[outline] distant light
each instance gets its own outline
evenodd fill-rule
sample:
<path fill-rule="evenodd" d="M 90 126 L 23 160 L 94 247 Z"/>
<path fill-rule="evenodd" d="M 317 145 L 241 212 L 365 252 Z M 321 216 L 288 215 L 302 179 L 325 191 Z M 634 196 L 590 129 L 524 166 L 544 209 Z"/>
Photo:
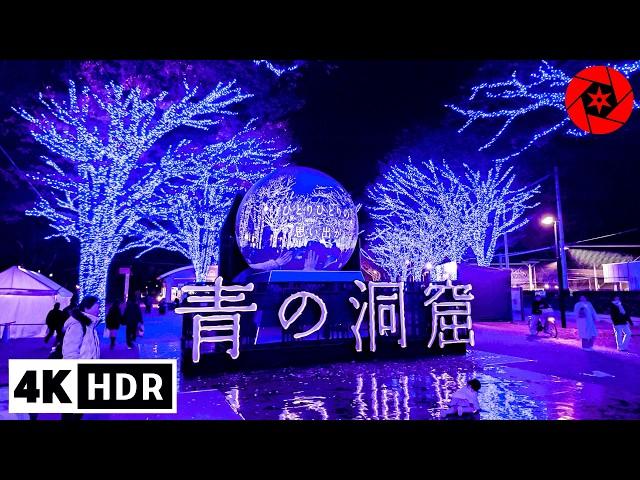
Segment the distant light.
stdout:
<path fill-rule="evenodd" d="M 37 273 L 41 273 L 41 271 L 39 270 L 37 270 Z"/>
<path fill-rule="evenodd" d="M 550 287 L 550 285 L 548 284 L 544 284 L 544 289 L 549 289 Z"/>
<path fill-rule="evenodd" d="M 541 224 L 548 226 L 553 225 L 555 222 L 555 218 L 549 214 L 541 219 Z"/>
<path fill-rule="evenodd" d="M 80 287 L 79 285 L 78 285 L 75 286 L 78 291 Z"/>
<path fill-rule="evenodd" d="M 52 278 L 53 274 L 51 273 L 50 272 L 49 277 Z"/>
<path fill-rule="evenodd" d="M 559 286 L 557 285 L 556 284 L 554 288 L 556 289 L 559 289 Z"/>

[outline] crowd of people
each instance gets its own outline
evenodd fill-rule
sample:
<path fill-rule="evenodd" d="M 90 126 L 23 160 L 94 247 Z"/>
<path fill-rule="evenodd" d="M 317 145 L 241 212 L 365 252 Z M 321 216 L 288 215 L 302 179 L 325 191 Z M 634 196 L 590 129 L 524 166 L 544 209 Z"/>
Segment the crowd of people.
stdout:
<path fill-rule="evenodd" d="M 125 327 L 125 335 L 127 348 L 133 349 L 137 336 L 143 332 L 143 317 L 138 296 L 133 296 L 125 303 L 119 300 L 113 302 L 106 316 L 105 322 L 110 340 L 110 348 L 114 349 L 116 344 L 117 334 L 121 326 Z"/>
<path fill-rule="evenodd" d="M 593 305 L 584 294 L 580 296 L 573 310 L 578 336 L 581 341 L 581 345 L 584 350 L 593 350 L 598 333 L 597 324 L 599 317 Z M 624 352 L 628 350 L 632 334 L 631 328 L 633 324 L 629 311 L 624 306 L 619 295 L 614 295 L 607 309 L 610 313 L 617 350 Z M 532 303 L 531 311 L 532 315 L 529 327 L 531 335 L 535 335 L 540 325 L 544 327 L 544 323 L 549 315 L 553 314 L 553 309 L 548 301 L 540 295 L 536 295 Z"/>
<path fill-rule="evenodd" d="M 100 302 L 96 296 L 87 296 L 76 306 L 72 303 L 64 309 L 60 310 L 60 303 L 55 303 L 53 308 L 46 316 L 47 333 L 43 340 L 48 343 L 55 334 L 55 339 L 51 349 L 50 358 L 99 358 L 99 349 L 89 348 L 94 344 L 99 347 L 99 338 L 96 329 L 98 325 Z M 105 337 L 110 338 L 110 348 L 115 349 L 118 332 L 121 326 L 125 328 L 126 345 L 130 349 L 134 349 L 136 338 L 144 333 L 144 324 L 140 297 L 137 293 L 130 297 L 126 303 L 118 299 L 114 300 L 111 304 L 105 318 Z"/>
<path fill-rule="evenodd" d="M 449 401 L 448 407 L 444 412 L 444 418 L 475 418 L 480 411 L 479 394 L 481 387 L 480 381 L 476 379 L 470 379 L 466 385 L 453 393 Z M 573 311 L 575 317 L 578 336 L 581 341 L 581 347 L 585 350 L 593 350 L 594 344 L 598 334 L 596 323 L 599 319 L 594 307 L 585 295 L 581 295 L 575 305 Z M 608 306 L 618 351 L 627 352 L 630 343 L 632 334 L 631 328 L 633 324 L 629 310 L 623 305 L 619 295 L 615 295 Z M 530 334 L 535 335 L 539 326 L 543 327 L 548 316 L 554 313 L 549 301 L 540 295 L 536 295 L 532 303 L 531 311 Z"/>
<path fill-rule="evenodd" d="M 99 314 L 102 302 L 95 296 L 89 295 L 84 297 L 76 307 L 72 304 L 60 311 L 60 303 L 55 303 L 53 309 L 47 314 L 46 321 L 48 331 L 44 339 L 47 344 L 55 333 L 55 340 L 48 358 L 53 359 L 100 359 L 100 341 L 97 329 L 100 322 Z M 110 348 L 114 349 L 116 345 L 117 334 L 121 326 L 126 327 L 126 344 L 129 349 L 134 349 L 137 336 L 143 333 L 144 325 L 140 296 L 137 292 L 129 298 L 123 310 L 123 302 L 119 300 L 113 301 L 105 317 L 105 335 L 110 338 Z M 68 420 L 77 420 L 81 418 L 82 414 L 63 414 L 62 418 Z M 30 414 L 30 419 L 37 420 L 37 414 Z"/>
<path fill-rule="evenodd" d="M 99 323 L 100 300 L 94 296 L 86 296 L 76 307 L 70 306 L 62 310 L 57 302 L 46 317 L 47 333 L 43 341 L 48 342 L 55 334 L 55 339 L 50 358 L 79 359 L 96 359 L 100 357 L 100 341 L 96 328 Z M 144 326 L 140 295 L 136 293 L 130 297 L 126 303 L 116 299 L 111 305 L 106 315 L 105 336 L 110 338 L 110 349 L 115 349 L 118 330 L 123 326 L 126 330 L 126 344 L 129 349 L 134 348 L 137 336 L 143 333 Z M 596 324 L 598 316 L 594 307 L 585 295 L 581 295 L 573 308 L 578 336 L 581 340 L 581 345 L 584 350 L 593 350 L 598 331 Z M 480 410 L 478 395 L 481 385 L 477 379 L 473 379 L 452 395 L 445 417 L 476 415 Z M 622 303 L 619 295 L 614 295 L 609 307 L 617 349 L 621 351 L 627 351 L 632 337 L 631 326 L 633 325 L 629 311 Z M 552 314 L 553 310 L 548 300 L 537 294 L 532 303 L 532 319 L 529 332 L 535 336 L 540 324 L 544 325 L 545 317 Z M 79 419 L 82 415 L 62 415 L 67 418 Z M 144 301 L 146 311 L 150 312 L 150 302 Z M 174 307 L 179 304 L 178 300 L 170 305 Z"/>

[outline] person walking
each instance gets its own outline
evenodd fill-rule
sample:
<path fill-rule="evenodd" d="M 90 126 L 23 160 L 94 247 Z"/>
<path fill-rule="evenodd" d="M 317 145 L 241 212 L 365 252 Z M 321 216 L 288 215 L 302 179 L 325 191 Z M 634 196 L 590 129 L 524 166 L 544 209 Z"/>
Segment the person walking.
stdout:
<path fill-rule="evenodd" d="M 584 295 L 581 295 L 574 308 L 574 312 L 576 319 L 578 334 L 582 341 L 582 348 L 586 350 L 593 350 L 594 341 L 597 336 L 597 330 L 596 323 L 598 319 L 597 315 L 593 306 Z"/>
<path fill-rule="evenodd" d="M 615 296 L 612 301 L 610 306 L 610 310 L 616 341 L 618 351 L 628 351 L 628 347 L 632 336 L 631 327 L 633 324 L 629 313 L 622 304 L 619 296 Z"/>
<path fill-rule="evenodd" d="M 123 316 L 121 312 L 121 300 L 115 300 L 111 306 L 106 316 L 106 327 L 108 330 L 110 341 L 110 349 L 112 350 L 115 348 L 118 330 L 120 325 L 124 323 Z"/>
<path fill-rule="evenodd" d="M 144 297 L 145 311 L 147 314 L 151 313 L 152 306 L 152 302 L 151 297 L 149 294 Z"/>
<path fill-rule="evenodd" d="M 65 323 L 63 327 L 62 355 L 63 359 L 100 359 L 100 343 L 96 328 L 100 321 L 99 316 L 99 312 L 100 304 L 98 298 L 90 295 L 85 297 L 76 308 L 72 310 L 70 316 Z M 82 414 L 62 414 L 62 420 L 81 420 Z"/>
<path fill-rule="evenodd" d="M 143 319 L 139 301 L 136 297 L 129 299 L 126 305 L 124 315 L 124 323 L 126 326 L 126 337 L 127 347 L 130 349 L 134 348 L 134 342 L 136 338 L 139 324 L 143 323 Z"/>
<path fill-rule="evenodd" d="M 55 350 L 56 346 L 62 339 L 62 328 L 68 316 L 60 309 L 60 303 L 56 302 L 54 305 L 52 310 L 48 312 L 46 319 L 46 323 L 48 330 L 43 342 L 47 343 L 55 332 L 56 338 L 52 350 Z"/>

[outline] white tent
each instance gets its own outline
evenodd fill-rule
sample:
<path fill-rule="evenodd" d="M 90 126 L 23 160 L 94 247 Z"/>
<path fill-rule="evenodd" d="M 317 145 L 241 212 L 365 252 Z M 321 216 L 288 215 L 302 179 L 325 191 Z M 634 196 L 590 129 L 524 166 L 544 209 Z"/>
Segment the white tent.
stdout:
<path fill-rule="evenodd" d="M 53 307 L 54 303 L 59 302 L 62 309 L 69 305 L 73 294 L 45 276 L 18 266 L 14 266 L 0 273 L 0 324 L 14 322 L 9 328 L 9 338 L 45 337 L 47 329 L 45 321 L 47 314 Z M 5 325 L 0 325 L 0 338 L 4 333 Z"/>

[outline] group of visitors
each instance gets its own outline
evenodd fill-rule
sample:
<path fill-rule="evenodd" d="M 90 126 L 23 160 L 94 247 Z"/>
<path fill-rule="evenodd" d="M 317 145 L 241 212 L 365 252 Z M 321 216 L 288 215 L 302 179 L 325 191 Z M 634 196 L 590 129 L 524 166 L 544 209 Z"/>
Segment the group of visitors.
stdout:
<path fill-rule="evenodd" d="M 48 342 L 55 333 L 56 338 L 52 352 L 60 352 L 59 356 L 54 356 L 50 358 L 79 359 L 96 359 L 100 357 L 100 343 L 96 328 L 99 322 L 99 314 L 100 302 L 96 296 L 86 296 L 76 308 L 70 307 L 60 311 L 60 304 L 56 303 L 47 316 L 46 321 L 48 332 L 44 340 Z M 113 302 L 106 316 L 106 327 L 110 341 L 110 348 L 115 349 L 117 333 L 121 325 L 126 327 L 126 341 L 128 349 L 134 348 L 134 341 L 143 328 L 143 321 L 139 295 L 134 295 L 125 303 L 123 311 L 123 302 L 117 300 Z M 480 409 L 478 395 L 481 385 L 478 379 L 470 379 L 466 386 L 458 390 L 452 396 L 444 416 L 456 416 L 460 417 L 477 414 Z M 598 317 L 594 307 L 582 294 L 574 307 L 578 335 L 581 339 L 583 349 L 592 351 L 597 335 L 596 324 Z M 610 312 L 618 351 L 627 351 L 630 343 L 632 321 L 628 310 L 622 303 L 619 295 L 615 295 L 610 304 Z M 536 294 L 532 307 L 532 317 L 537 328 L 542 315 L 553 311 L 548 301 Z M 82 415 L 62 415 L 67 418 L 79 419 Z"/>
<path fill-rule="evenodd" d="M 88 295 L 75 307 L 71 305 L 60 311 L 60 304 L 56 303 L 45 319 L 48 329 L 44 341 L 48 342 L 55 333 L 56 339 L 49 358 L 76 359 L 100 359 L 100 341 L 96 328 L 100 322 L 99 314 L 100 302 L 96 296 Z M 117 333 L 120 326 L 126 326 L 126 342 L 129 349 L 134 348 L 134 343 L 138 335 L 143 332 L 143 320 L 139 295 L 133 295 L 127 302 L 122 312 L 122 302 L 117 300 L 113 302 L 106 316 L 106 330 L 110 339 L 110 348 L 115 349 Z M 83 415 L 71 414 L 63 414 L 63 419 L 76 420 L 80 419 Z M 30 419 L 37 419 L 37 414 L 30 414 Z"/>
<path fill-rule="evenodd" d="M 481 387 L 480 380 L 472 379 L 467 382 L 467 385 L 459 389 L 452 395 L 447 408 L 444 412 L 444 418 L 473 418 L 480 410 L 478 395 Z M 592 350 L 597 334 L 596 324 L 598 317 L 594 307 L 585 296 L 581 295 L 574 307 L 574 312 L 579 336 L 582 342 L 582 348 L 586 350 Z M 631 327 L 633 325 L 629 311 L 622 303 L 619 295 L 615 295 L 610 303 L 609 308 L 618 351 L 628 351 L 629 344 L 632 336 Z M 532 304 L 532 312 L 531 333 L 535 334 L 540 322 L 546 315 L 550 315 L 553 311 L 548 301 L 537 294 Z"/>
<path fill-rule="evenodd" d="M 596 323 L 598 320 L 598 316 L 592 304 L 585 295 L 581 295 L 573 310 L 575 317 L 578 335 L 581 340 L 583 350 L 593 350 L 594 344 L 598 333 Z M 633 324 L 629 312 L 623 305 L 619 295 L 615 295 L 612 300 L 609 307 L 617 348 L 620 351 L 628 351 L 629 344 L 632 336 L 631 327 Z M 541 319 L 544 319 L 544 314 L 553 311 L 547 300 L 542 298 L 540 295 L 536 295 L 532 305 L 532 320 L 530 324 L 530 334 L 535 335 Z"/>
<path fill-rule="evenodd" d="M 47 344 L 55 333 L 55 340 L 51 352 L 50 358 L 99 358 L 99 338 L 95 329 L 98 323 L 99 299 L 94 296 L 86 296 L 77 307 L 72 304 L 60 311 L 60 303 L 55 303 L 53 309 L 47 314 L 46 323 L 48 330 L 44 340 Z M 126 327 L 126 344 L 129 349 L 134 348 L 136 338 L 144 332 L 144 325 L 139 295 L 133 295 L 124 305 L 119 299 L 113 302 L 107 313 L 105 321 L 105 336 L 110 337 L 110 348 L 115 349 L 117 334 L 121 326 Z"/>
<path fill-rule="evenodd" d="M 138 335 L 143 334 L 143 321 L 142 312 L 140 306 L 140 301 L 137 295 L 128 299 L 123 309 L 123 302 L 116 300 L 111 306 L 106 317 L 106 328 L 109 333 L 111 350 L 115 348 L 117 335 L 120 326 L 126 327 L 126 344 L 129 349 L 134 348 L 134 343 Z"/>

